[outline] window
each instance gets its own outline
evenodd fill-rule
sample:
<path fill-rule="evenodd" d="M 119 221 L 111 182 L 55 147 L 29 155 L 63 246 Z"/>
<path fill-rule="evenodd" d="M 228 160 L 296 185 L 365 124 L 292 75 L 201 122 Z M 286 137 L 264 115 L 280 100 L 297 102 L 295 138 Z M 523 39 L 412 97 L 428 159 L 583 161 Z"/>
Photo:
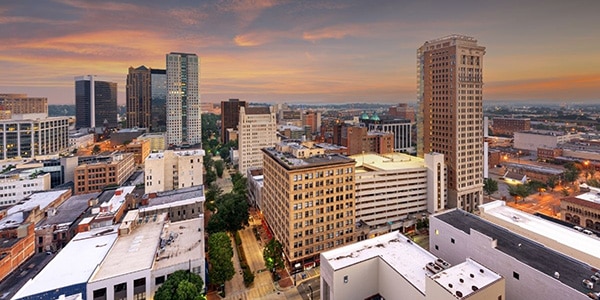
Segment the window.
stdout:
<path fill-rule="evenodd" d="M 165 282 L 165 276 L 158 276 L 160 277 L 156 277 L 155 280 L 155 285 L 159 285 Z"/>
<path fill-rule="evenodd" d="M 438 250 L 439 250 L 439 249 L 438 245 L 435 245 L 435 249 Z"/>
<path fill-rule="evenodd" d="M 106 288 L 101 288 L 103 289 L 94 290 L 93 293 L 93 300 L 106 300 Z"/>
<path fill-rule="evenodd" d="M 513 272 L 513 277 L 518 280 L 519 280 L 519 273 L 515 272 Z"/>
<path fill-rule="evenodd" d="M 348 283 L 348 275 L 345 275 L 344 278 L 344 283 Z"/>
<path fill-rule="evenodd" d="M 451 243 L 454 244 L 455 244 L 455 242 L 454 238 L 451 238 Z"/>
<path fill-rule="evenodd" d="M 127 298 L 127 283 L 119 283 L 121 284 L 114 285 L 114 299 L 117 300 L 126 300 Z"/>

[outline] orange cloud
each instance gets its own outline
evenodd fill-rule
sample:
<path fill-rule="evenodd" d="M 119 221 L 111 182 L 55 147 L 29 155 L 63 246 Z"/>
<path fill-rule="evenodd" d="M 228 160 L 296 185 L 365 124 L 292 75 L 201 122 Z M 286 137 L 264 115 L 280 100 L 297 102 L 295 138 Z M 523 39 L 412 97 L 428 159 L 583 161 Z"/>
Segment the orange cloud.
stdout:
<path fill-rule="evenodd" d="M 488 99 L 548 99 L 552 100 L 561 99 L 584 99 L 593 94 L 600 95 L 600 74 L 589 74 L 587 75 L 582 75 L 548 78 L 524 80 L 491 82 L 485 85 L 484 95 Z"/>

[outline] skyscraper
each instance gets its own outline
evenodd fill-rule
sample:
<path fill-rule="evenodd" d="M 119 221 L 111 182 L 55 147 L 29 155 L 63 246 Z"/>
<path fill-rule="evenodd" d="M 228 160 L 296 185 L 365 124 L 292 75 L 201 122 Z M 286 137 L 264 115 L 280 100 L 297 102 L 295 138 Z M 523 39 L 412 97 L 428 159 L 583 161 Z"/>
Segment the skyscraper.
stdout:
<path fill-rule="evenodd" d="M 166 132 L 166 109 L 167 87 L 166 69 L 151 69 L 150 74 L 151 72 L 151 132 Z"/>
<path fill-rule="evenodd" d="M 171 53 L 166 55 L 167 91 L 167 101 L 166 105 L 167 115 L 166 119 L 167 139 L 167 145 L 177 145 L 188 144 L 192 145 L 201 143 L 201 119 L 199 89 L 199 61 L 197 55 L 184 53 Z"/>
<path fill-rule="evenodd" d="M 435 152 L 442 153 L 447 167 L 448 193 L 448 206 L 462 208 L 470 212 L 481 203 L 483 182 L 483 150 L 482 75 L 485 47 L 479 46 L 475 38 L 459 35 L 452 35 L 427 42 L 417 50 L 418 75 L 418 96 L 419 108 L 417 113 L 418 147 L 418 156 L 423 157 L 424 153 Z"/>
<path fill-rule="evenodd" d="M 241 174 L 245 174 L 248 169 L 254 167 L 259 168 L 263 167 L 263 157 L 261 149 L 268 147 L 273 147 L 277 141 L 277 130 L 276 115 L 272 107 L 245 107 L 241 106 L 239 113 L 238 137 L 239 159 L 239 170 Z"/>
<path fill-rule="evenodd" d="M 144 66 L 141 66 L 137 68 L 130 67 L 127 77 L 126 94 L 127 127 L 130 128 L 134 127 L 147 128 L 151 127 L 151 78 L 150 70 Z"/>
<path fill-rule="evenodd" d="M 99 80 L 96 80 L 96 76 L 91 75 L 75 77 L 75 91 L 76 113 L 76 128 L 101 128 L 106 126 L 108 128 L 115 128 L 118 126 L 117 117 L 117 83 Z"/>
<path fill-rule="evenodd" d="M 239 99 L 230 99 L 227 101 L 221 101 L 221 139 L 224 144 L 229 142 L 230 138 L 228 135 L 227 129 L 231 129 L 238 130 L 239 117 L 240 107 L 247 107 L 247 106 L 245 101 L 239 101 Z"/>

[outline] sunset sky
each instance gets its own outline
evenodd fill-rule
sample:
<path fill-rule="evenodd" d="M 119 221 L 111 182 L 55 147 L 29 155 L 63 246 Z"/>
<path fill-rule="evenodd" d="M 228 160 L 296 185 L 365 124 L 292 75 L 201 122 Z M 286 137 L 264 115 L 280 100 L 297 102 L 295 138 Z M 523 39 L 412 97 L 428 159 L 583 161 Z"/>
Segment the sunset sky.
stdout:
<path fill-rule="evenodd" d="M 165 54 L 171 52 L 197 53 L 201 60 L 200 89 L 202 102 L 218 102 L 232 97 L 254 102 L 319 103 L 379 102 L 384 103 L 411 102 L 416 98 L 416 49 L 428 40 L 456 33 L 475 37 L 487 49 L 484 64 L 484 100 L 546 100 L 556 102 L 600 102 L 600 0 L 543 1 L 512 0 L 494 1 L 302 1 L 297 0 L 135 1 L 78 1 L 74 0 L 16 1 L 0 0 L 0 93 L 27 93 L 33 96 L 48 97 L 50 104 L 74 104 L 74 76 L 92 74 L 117 82 L 119 89 L 119 103 L 125 103 L 125 81 L 128 67 L 145 66 L 165 69 Z"/>

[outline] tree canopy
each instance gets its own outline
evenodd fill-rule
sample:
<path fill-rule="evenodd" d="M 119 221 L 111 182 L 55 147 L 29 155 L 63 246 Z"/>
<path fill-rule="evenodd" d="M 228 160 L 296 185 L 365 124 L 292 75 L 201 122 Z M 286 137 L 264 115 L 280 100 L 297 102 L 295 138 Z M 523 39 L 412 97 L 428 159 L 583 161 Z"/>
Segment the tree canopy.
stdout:
<path fill-rule="evenodd" d="M 210 264 L 209 277 L 212 283 L 220 285 L 233 278 L 235 271 L 232 260 L 233 254 L 233 250 L 229 236 L 224 232 L 220 232 L 209 235 L 208 243 L 208 255 Z"/>
<path fill-rule="evenodd" d="M 263 257 L 265 261 L 265 265 L 268 270 L 279 269 L 284 267 L 284 262 L 282 256 L 282 245 L 276 240 L 273 237 L 266 245 L 263 251 Z"/>
<path fill-rule="evenodd" d="M 179 270 L 169 275 L 167 279 L 158 289 L 154 296 L 154 300 L 205 300 L 206 298 L 203 294 L 204 283 L 199 275 L 192 273 L 187 270 Z"/>
<path fill-rule="evenodd" d="M 212 216 L 207 225 L 207 231 L 210 233 L 214 233 L 222 231 L 227 231 L 232 233 L 245 227 L 248 223 L 249 214 L 248 209 L 248 204 L 244 195 L 233 193 L 228 193 L 219 197 L 216 203 L 217 213 Z"/>
<path fill-rule="evenodd" d="M 486 178 L 484 181 L 484 185 L 483 189 L 484 191 L 488 196 L 488 197 L 497 191 L 498 191 L 498 182 L 494 180 L 491 178 Z"/>

